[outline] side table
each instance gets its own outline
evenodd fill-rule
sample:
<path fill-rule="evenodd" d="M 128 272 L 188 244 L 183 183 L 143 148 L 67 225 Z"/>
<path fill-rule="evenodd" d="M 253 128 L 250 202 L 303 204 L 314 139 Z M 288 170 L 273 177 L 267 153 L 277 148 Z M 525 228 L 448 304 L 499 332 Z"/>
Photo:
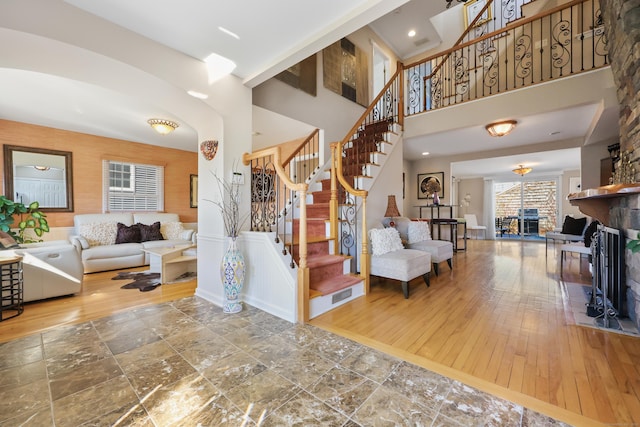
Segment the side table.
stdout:
<path fill-rule="evenodd" d="M 22 256 L 12 256 L 5 258 L 0 258 L 0 296 L 0 322 L 20 315 L 24 309 L 23 284 Z"/>

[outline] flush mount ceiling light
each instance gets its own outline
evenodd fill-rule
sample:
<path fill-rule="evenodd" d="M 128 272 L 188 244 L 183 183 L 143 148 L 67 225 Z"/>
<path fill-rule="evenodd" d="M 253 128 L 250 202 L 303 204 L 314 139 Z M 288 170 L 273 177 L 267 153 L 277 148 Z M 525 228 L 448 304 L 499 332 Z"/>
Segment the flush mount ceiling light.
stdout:
<path fill-rule="evenodd" d="M 48 166 L 34 165 L 33 168 L 39 171 L 46 171 L 50 170 L 50 167 Z"/>
<path fill-rule="evenodd" d="M 494 137 L 501 137 L 506 135 L 510 133 L 515 127 L 518 121 L 512 120 L 506 120 L 504 121 L 496 122 L 486 125 L 485 127 L 489 134 Z"/>
<path fill-rule="evenodd" d="M 153 118 L 147 121 L 152 128 L 157 132 L 163 135 L 169 134 L 179 127 L 179 124 L 170 120 Z"/>
<path fill-rule="evenodd" d="M 519 165 L 519 167 L 515 169 L 512 170 L 513 172 L 522 176 L 531 172 L 532 170 L 532 168 L 528 167 L 524 167 L 523 165 Z"/>

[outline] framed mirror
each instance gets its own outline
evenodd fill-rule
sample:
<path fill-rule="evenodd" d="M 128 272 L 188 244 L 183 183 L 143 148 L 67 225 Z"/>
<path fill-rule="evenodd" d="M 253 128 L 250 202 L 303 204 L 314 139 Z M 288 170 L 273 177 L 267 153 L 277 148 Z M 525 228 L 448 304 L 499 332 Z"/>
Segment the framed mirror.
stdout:
<path fill-rule="evenodd" d="M 38 201 L 41 210 L 47 212 L 73 212 L 72 152 L 8 145 L 4 145 L 4 184 L 5 196 L 28 206 L 33 201 Z"/>

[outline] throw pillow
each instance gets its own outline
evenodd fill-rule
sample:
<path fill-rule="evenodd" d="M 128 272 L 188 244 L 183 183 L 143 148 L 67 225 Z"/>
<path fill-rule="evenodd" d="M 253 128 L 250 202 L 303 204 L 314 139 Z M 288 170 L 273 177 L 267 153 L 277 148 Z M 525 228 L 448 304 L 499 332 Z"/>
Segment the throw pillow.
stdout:
<path fill-rule="evenodd" d="M 395 251 L 403 248 L 403 246 L 398 231 L 394 228 L 386 228 L 384 229 L 373 229 L 369 232 L 372 249 L 372 254 L 378 256 L 383 255 L 389 252 Z"/>
<path fill-rule="evenodd" d="M 137 223 L 140 230 L 141 242 L 149 241 L 164 240 L 160 230 L 161 225 L 159 221 L 150 225 L 140 224 L 142 223 Z"/>
<path fill-rule="evenodd" d="M 137 224 L 129 226 L 118 222 L 117 227 L 116 244 L 129 243 L 141 243 L 141 237 L 140 230 Z"/>
<path fill-rule="evenodd" d="M 5 250 L 3 249 L 7 249 L 16 248 L 20 246 L 18 244 L 12 236 L 5 232 L 1 231 L 0 232 L 0 249 Z"/>
<path fill-rule="evenodd" d="M 90 246 L 109 245 L 115 244 L 117 233 L 117 222 L 105 222 L 103 223 L 90 223 L 81 225 L 79 231 L 80 235 L 86 239 Z"/>
<path fill-rule="evenodd" d="M 584 229 L 585 229 L 587 218 L 585 217 L 579 218 L 575 218 L 568 216 L 566 216 L 563 223 L 562 232 L 563 234 L 578 235 L 582 235 Z"/>
<path fill-rule="evenodd" d="M 428 223 L 424 221 L 411 221 L 408 226 L 408 243 L 415 243 L 426 240 L 431 240 L 430 229 Z"/>
<path fill-rule="evenodd" d="M 185 230 L 183 226 L 182 222 L 166 222 L 161 224 L 160 230 L 165 240 L 170 240 L 181 239 L 184 231 Z"/>

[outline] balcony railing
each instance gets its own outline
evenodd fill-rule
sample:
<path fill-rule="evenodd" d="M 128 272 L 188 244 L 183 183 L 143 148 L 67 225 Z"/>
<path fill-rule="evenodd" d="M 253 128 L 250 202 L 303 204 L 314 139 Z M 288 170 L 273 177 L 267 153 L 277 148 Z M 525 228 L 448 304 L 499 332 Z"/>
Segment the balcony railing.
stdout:
<path fill-rule="evenodd" d="M 532 17 L 520 19 L 501 28 L 464 42 L 442 53 L 405 67 L 407 83 L 407 116 L 529 86 L 603 67 L 609 64 L 607 39 L 604 30 L 605 25 L 598 0 L 575 0 Z"/>

